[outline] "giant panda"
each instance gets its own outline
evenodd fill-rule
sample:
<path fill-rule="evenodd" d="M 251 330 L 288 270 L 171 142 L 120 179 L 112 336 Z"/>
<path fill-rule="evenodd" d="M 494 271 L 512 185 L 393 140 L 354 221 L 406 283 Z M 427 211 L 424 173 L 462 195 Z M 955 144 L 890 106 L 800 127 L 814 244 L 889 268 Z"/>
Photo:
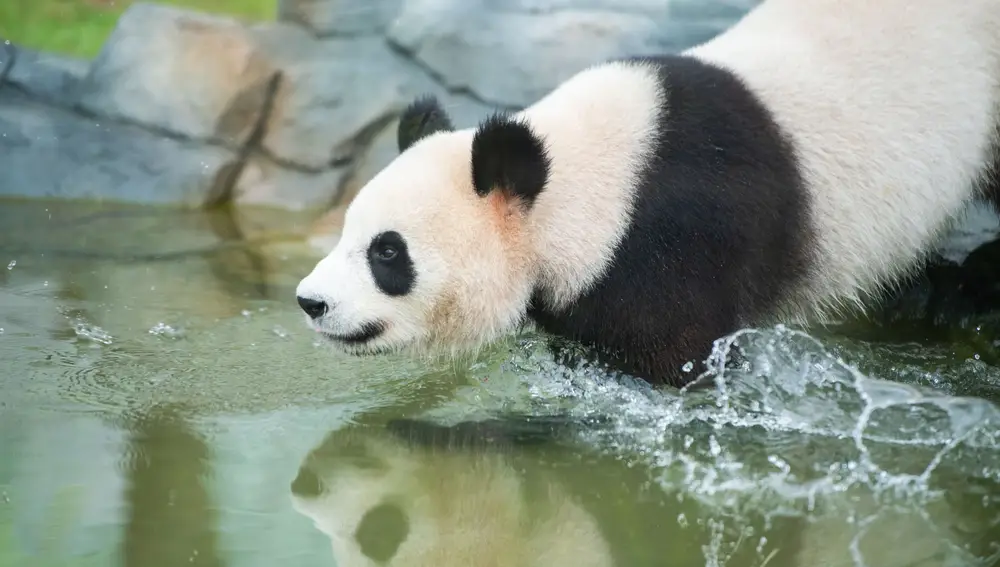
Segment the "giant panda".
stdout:
<path fill-rule="evenodd" d="M 963 535 L 958 527 L 976 514 L 970 509 L 966 517 L 935 505 L 935 521 L 923 516 L 925 509 L 893 508 L 874 502 L 869 492 L 838 491 L 812 496 L 809 521 L 792 513 L 788 503 L 756 504 L 772 516 L 765 522 L 748 511 L 741 517 L 728 516 L 692 497 L 650 481 L 653 471 L 638 463 L 574 451 L 540 426 L 526 432 L 524 422 L 507 417 L 444 425 L 420 419 L 396 419 L 385 425 L 357 422 L 332 431 L 303 461 L 289 487 L 292 506 L 330 540 L 332 565 L 343 567 L 697 567 L 712 564 L 782 567 L 853 567 L 852 543 L 859 530 L 866 534 L 857 547 L 867 565 L 874 567 L 928 567 L 945 565 L 964 554 L 952 546 L 964 544 L 969 557 L 991 552 L 982 528 Z M 747 486 L 747 500 L 762 488 Z M 732 501 L 733 490 L 719 500 Z"/>
<path fill-rule="evenodd" d="M 696 378 L 716 339 L 746 326 L 821 323 L 845 311 L 861 308 L 914 269 L 955 217 L 973 200 L 990 199 L 1000 207 L 998 132 L 1000 93 L 1000 2 L 993 0 L 765 0 L 719 36 L 677 54 L 627 57 L 584 68 L 520 112 L 497 112 L 471 128 L 457 129 L 437 98 L 415 99 L 399 118 L 399 155 L 365 185 L 347 208 L 339 242 L 297 286 L 297 301 L 313 328 L 349 353 L 369 355 L 400 351 L 443 353 L 472 352 L 531 323 L 548 334 L 595 348 L 618 369 L 654 383 L 685 384 Z"/>

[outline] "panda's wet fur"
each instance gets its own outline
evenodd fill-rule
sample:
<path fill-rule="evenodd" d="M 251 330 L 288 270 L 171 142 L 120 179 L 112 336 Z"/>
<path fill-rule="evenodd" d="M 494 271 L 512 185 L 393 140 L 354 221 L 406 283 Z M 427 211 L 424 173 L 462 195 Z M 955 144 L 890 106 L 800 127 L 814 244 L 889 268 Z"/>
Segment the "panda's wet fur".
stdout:
<path fill-rule="evenodd" d="M 619 368 L 653 382 L 685 384 L 703 368 L 681 369 L 705 359 L 713 341 L 741 327 L 779 322 L 820 322 L 843 309 L 861 307 L 915 269 L 956 215 L 971 199 L 986 198 L 1000 206 L 997 136 L 1000 77 L 1000 3 L 984 0 L 949 5 L 945 0 L 902 1 L 765 0 L 722 35 L 678 55 L 629 58 L 584 69 L 525 111 L 492 116 L 473 129 L 456 129 L 437 100 L 422 97 L 403 113 L 398 131 L 401 156 L 361 190 L 345 217 L 345 240 L 300 284 L 299 293 L 337 303 L 343 314 L 311 323 L 336 341 L 352 337 L 328 329 L 378 325 L 390 331 L 348 348 L 357 354 L 406 348 L 473 347 L 496 340 L 529 319 L 546 331 L 597 347 Z M 409 272 L 410 284 L 426 293 L 401 312 L 364 290 L 338 292 L 334 286 L 355 285 L 350 259 L 352 240 L 375 236 L 356 232 L 400 223 L 406 206 L 419 223 L 401 238 L 419 237 L 440 248 L 429 265 Z M 448 264 L 449 252 L 455 264 L 483 262 L 469 269 Z M 454 192 L 475 194 L 479 205 Z"/>

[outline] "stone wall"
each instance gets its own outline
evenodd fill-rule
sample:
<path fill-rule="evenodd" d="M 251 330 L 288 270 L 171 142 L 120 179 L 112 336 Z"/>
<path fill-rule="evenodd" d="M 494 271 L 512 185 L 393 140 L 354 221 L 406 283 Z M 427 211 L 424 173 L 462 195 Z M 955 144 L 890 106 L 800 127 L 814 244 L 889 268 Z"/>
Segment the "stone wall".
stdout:
<path fill-rule="evenodd" d="M 460 126 L 470 125 L 494 108 L 523 108 L 583 66 L 611 57 L 678 50 L 711 37 L 740 17 L 757 0 L 279 0 L 277 21 L 254 24 L 152 3 L 135 3 L 123 15 L 98 56 L 90 62 L 17 48 L 17 59 L 0 90 L 0 195 L 101 199 L 198 207 L 227 202 L 324 211 L 349 201 L 358 188 L 394 157 L 397 113 L 416 95 L 430 92 L 442 98 Z M 0 63 L 11 56 L 0 49 Z"/>

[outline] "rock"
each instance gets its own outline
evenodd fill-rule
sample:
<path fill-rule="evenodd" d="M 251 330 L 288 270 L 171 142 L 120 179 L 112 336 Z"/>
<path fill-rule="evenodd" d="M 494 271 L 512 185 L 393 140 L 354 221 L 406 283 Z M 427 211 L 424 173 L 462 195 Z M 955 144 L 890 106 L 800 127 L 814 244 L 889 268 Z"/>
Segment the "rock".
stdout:
<path fill-rule="evenodd" d="M 300 171 L 280 166 L 264 155 L 257 154 L 250 157 L 240 175 L 233 192 L 232 199 L 236 204 L 278 207 L 294 211 L 299 211 L 314 208 L 328 208 L 335 204 L 341 191 L 341 183 L 347 168 L 332 168 L 317 173 Z"/>
<path fill-rule="evenodd" d="M 16 61 L 8 77 L 10 83 L 31 94 L 54 104 L 69 106 L 73 104 L 74 89 L 87 72 L 90 64 L 86 60 L 50 53 L 44 53 L 16 46 Z"/>
<path fill-rule="evenodd" d="M 303 26 L 319 36 L 375 34 L 382 32 L 397 15 L 402 0 L 278 0 L 278 17 L 280 21 L 285 21 Z"/>
<path fill-rule="evenodd" d="M 137 127 L 83 117 L 68 110 L 39 103 L 11 89 L 2 89 L 0 93 L 0 195 L 25 197 L 109 200 L 134 203 L 200 206 L 214 201 L 224 194 L 238 162 L 234 153 L 219 147 L 167 138 Z"/>
<path fill-rule="evenodd" d="M 404 58 L 390 50 L 383 39 L 364 37 L 355 39 L 334 39 L 313 43 L 317 48 L 302 57 L 282 57 L 283 76 L 268 123 L 263 145 L 272 156 L 306 169 L 320 171 L 332 165 L 347 162 L 389 120 L 400 111 L 417 94 L 440 88 Z M 290 46 L 291 52 L 300 53 L 308 51 L 302 47 Z"/>
<path fill-rule="evenodd" d="M 452 11 L 416 10 L 410 8 L 421 2 L 409 2 L 389 33 L 390 39 L 424 64 L 451 89 L 468 89 L 484 100 L 503 106 L 524 107 L 539 99 L 559 83 L 588 65 L 617 56 L 659 51 L 659 27 L 649 16 L 609 12 L 560 11 L 548 14 L 533 14 L 494 12 L 476 12 L 458 15 Z"/>
<path fill-rule="evenodd" d="M 294 62 L 298 60 L 314 57 L 317 50 L 321 49 L 322 41 L 311 34 L 300 26 L 287 22 L 275 21 L 273 22 L 261 22 L 250 25 L 248 29 L 256 45 L 264 52 L 269 54 L 280 67 Z"/>
<path fill-rule="evenodd" d="M 669 17 L 675 24 L 689 24 L 699 22 L 715 22 L 721 26 L 716 33 L 721 32 L 723 28 L 733 24 L 762 0 L 712 0 L 707 2 L 703 0 L 672 0 L 669 4 Z M 635 3 L 643 3 L 641 0 Z"/>
<path fill-rule="evenodd" d="M 468 89 L 481 99 L 502 106 L 523 107 L 539 99 L 561 82 L 588 65 L 616 57 L 676 52 L 710 38 L 729 26 L 756 2 L 752 0 L 721 0 L 707 3 L 693 0 L 670 2 L 647 0 L 629 0 L 621 4 L 611 0 L 518 0 L 511 2 L 500 0 L 483 0 L 461 4 L 443 4 L 436 0 L 407 0 L 388 33 L 391 41 L 413 56 L 451 89 Z"/>
<path fill-rule="evenodd" d="M 589 11 L 614 11 L 620 13 L 643 14 L 665 20 L 669 17 L 671 8 L 676 0 L 671 1 L 657 0 L 480 0 L 480 10 L 485 10 L 497 12 L 520 12 L 532 14 L 547 14 L 560 11 L 582 10 Z"/>
<path fill-rule="evenodd" d="M 112 117 L 148 126 L 190 138 L 219 141 L 233 147 L 242 147 L 261 120 L 277 68 L 255 43 L 251 31 L 235 20 L 223 17 L 189 12 L 166 6 L 136 2 L 123 14 L 83 81 L 79 84 L 78 103 L 80 107 L 99 116 Z"/>

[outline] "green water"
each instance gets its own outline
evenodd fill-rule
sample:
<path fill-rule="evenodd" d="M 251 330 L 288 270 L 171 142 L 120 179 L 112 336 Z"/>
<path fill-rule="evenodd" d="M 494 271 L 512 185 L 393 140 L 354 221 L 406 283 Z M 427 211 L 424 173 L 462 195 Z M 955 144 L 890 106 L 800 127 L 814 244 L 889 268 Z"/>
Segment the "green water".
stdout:
<path fill-rule="evenodd" d="M 1000 565 L 1000 370 L 969 354 L 969 344 L 922 345 L 885 335 L 860 339 L 833 334 L 817 339 L 779 328 L 736 336 L 750 364 L 729 370 L 709 389 L 693 392 L 660 391 L 586 367 L 559 366 L 532 336 L 519 337 L 468 363 L 346 358 L 321 345 L 305 327 L 293 301 L 295 285 L 317 260 L 314 252 L 288 232 L 297 226 L 289 218 L 0 202 L 0 566 L 355 566 L 368 565 L 653 566 L 866 565 L 870 567 Z"/>

